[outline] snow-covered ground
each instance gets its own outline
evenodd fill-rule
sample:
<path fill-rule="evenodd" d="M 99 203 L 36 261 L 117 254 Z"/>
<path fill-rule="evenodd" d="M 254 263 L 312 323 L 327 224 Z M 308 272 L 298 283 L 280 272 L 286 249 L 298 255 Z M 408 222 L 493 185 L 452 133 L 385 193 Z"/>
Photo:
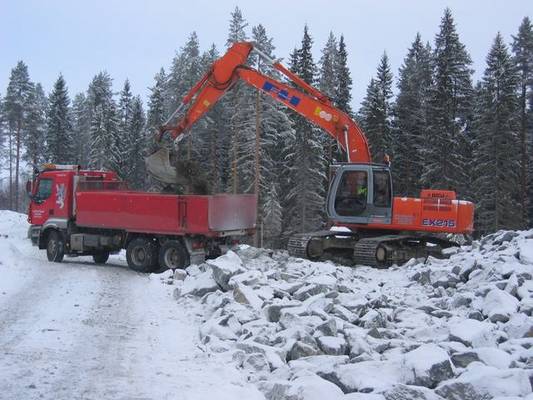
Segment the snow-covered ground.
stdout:
<path fill-rule="evenodd" d="M 44 251 L 36 250 L 25 237 L 27 226 L 23 215 L 0 211 L 0 399 L 241 399 L 298 400 L 339 399 L 354 400 L 473 400 L 533 398 L 533 232 L 501 232 L 458 250 L 447 260 L 412 261 L 405 266 L 381 270 L 364 267 L 353 268 L 292 258 L 282 251 L 275 252 L 245 246 L 207 263 L 160 275 L 143 275 L 129 271 L 122 256 L 113 257 L 108 266 L 96 266 L 88 259 L 68 259 L 62 264 L 47 263 Z"/>
<path fill-rule="evenodd" d="M 204 347 L 213 354 L 232 354 L 233 362 L 271 400 L 357 399 L 377 400 L 426 399 L 471 400 L 532 398 L 533 370 L 533 230 L 526 232 L 499 232 L 469 246 L 454 250 L 448 260 L 429 259 L 425 262 L 413 260 L 405 266 L 381 270 L 366 267 L 350 268 L 327 263 L 290 258 L 285 252 L 274 252 L 244 246 L 217 259 L 176 272 L 173 280 L 178 308 L 195 307 L 199 302 L 203 307 L 204 322 L 199 332 Z"/>
<path fill-rule="evenodd" d="M 122 256 L 112 257 L 108 266 L 96 266 L 89 258 L 69 259 L 60 264 L 48 263 L 44 251 L 35 249 L 26 238 L 27 223 L 23 215 L 0 210 L 0 399 L 203 399 L 262 399 L 263 395 L 231 364 L 229 354 L 211 354 L 198 340 L 199 317 L 197 308 L 177 307 L 172 295 L 173 287 L 162 283 L 158 275 L 149 276 L 129 271 Z"/>

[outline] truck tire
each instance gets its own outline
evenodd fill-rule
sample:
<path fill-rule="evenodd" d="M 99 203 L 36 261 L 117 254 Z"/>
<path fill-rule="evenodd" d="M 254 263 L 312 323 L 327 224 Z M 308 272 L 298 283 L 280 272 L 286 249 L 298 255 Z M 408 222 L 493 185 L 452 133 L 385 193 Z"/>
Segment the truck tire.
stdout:
<path fill-rule="evenodd" d="M 53 262 L 62 262 L 65 254 L 65 242 L 62 234 L 56 230 L 52 230 L 47 236 L 46 249 L 47 257 L 48 261 Z"/>
<path fill-rule="evenodd" d="M 109 252 L 103 251 L 92 255 L 94 256 L 93 257 L 93 259 L 96 264 L 105 264 L 107 261 L 109 257 Z"/>
<path fill-rule="evenodd" d="M 156 269 L 158 257 L 157 247 L 149 238 L 135 238 L 128 245 L 126 251 L 127 262 L 129 267 L 130 268 L 135 271 L 145 273 L 149 273 Z"/>
<path fill-rule="evenodd" d="M 160 273 L 165 271 L 168 269 L 183 269 L 187 267 L 190 263 L 189 259 L 189 255 L 184 245 L 180 242 L 176 240 L 169 240 L 164 243 L 161 247 L 159 251 L 159 264 L 160 268 L 153 272 Z"/>

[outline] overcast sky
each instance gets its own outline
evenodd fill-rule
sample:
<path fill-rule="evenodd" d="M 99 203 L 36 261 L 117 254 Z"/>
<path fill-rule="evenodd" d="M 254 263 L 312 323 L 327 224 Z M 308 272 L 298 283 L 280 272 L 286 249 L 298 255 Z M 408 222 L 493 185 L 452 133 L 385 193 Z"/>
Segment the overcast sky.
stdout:
<path fill-rule="evenodd" d="M 337 35 L 344 34 L 349 52 L 349 63 L 354 83 L 353 91 L 354 103 L 358 107 L 383 51 L 388 52 L 395 77 L 408 48 L 418 30 L 424 39 L 433 43 L 445 6 L 452 9 L 460 36 L 472 57 L 477 79 L 483 71 L 486 55 L 495 36 L 499 30 L 509 43 L 524 16 L 533 17 L 533 0 L 401 0 L 393 1 L 363 0 L 351 1 L 331 0 L 321 1 L 285 0 L 251 1 L 202 0 L 182 1 L 175 0 L 129 1 L 101 0 L 78 1 L 74 0 L 0 0 L 0 94 L 4 95 L 11 68 L 21 59 L 28 64 L 31 80 L 42 83 L 48 92 L 59 73 L 63 74 L 67 82 L 71 98 L 78 92 L 85 91 L 92 77 L 101 70 L 107 70 L 114 79 L 115 90 L 120 90 L 124 80 L 129 77 L 134 92 L 146 97 L 154 75 L 161 66 L 168 67 L 176 49 L 182 47 L 192 31 L 197 31 L 203 51 L 213 42 L 220 49 L 224 48 L 231 11 L 238 5 L 250 27 L 262 23 L 274 40 L 277 56 L 287 59 L 290 51 L 301 42 L 304 24 L 308 24 L 314 43 L 314 54 L 317 61 L 330 30 Z"/>

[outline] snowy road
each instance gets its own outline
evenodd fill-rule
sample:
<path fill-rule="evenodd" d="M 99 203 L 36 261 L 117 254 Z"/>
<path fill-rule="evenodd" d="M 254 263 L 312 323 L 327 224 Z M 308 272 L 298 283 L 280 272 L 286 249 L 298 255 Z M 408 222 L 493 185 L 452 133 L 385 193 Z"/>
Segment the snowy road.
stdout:
<path fill-rule="evenodd" d="M 44 252 L 31 246 L 28 240 L 24 239 L 26 224 L 23 216 L 0 211 L 0 327 L 0 399 L 205 399 L 217 394 L 217 399 L 233 398 L 259 399 L 264 397 L 254 387 L 244 381 L 243 376 L 220 355 L 207 354 L 199 344 L 197 334 L 199 321 L 193 310 L 177 307 L 171 295 L 174 286 L 163 285 L 158 276 L 138 274 L 128 270 L 122 257 L 112 257 L 110 265 L 97 266 L 87 259 L 68 259 L 62 264 L 47 263 Z"/>

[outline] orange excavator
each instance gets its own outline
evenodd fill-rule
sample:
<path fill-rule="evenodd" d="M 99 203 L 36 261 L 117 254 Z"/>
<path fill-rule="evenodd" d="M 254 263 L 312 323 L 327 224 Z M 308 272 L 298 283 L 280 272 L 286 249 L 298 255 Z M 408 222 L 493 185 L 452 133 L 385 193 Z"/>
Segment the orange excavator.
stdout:
<path fill-rule="evenodd" d="M 470 202 L 456 199 L 455 191 L 443 190 L 422 190 L 419 198 L 394 197 L 390 169 L 388 160 L 383 164 L 373 163 L 365 134 L 353 119 L 335 106 L 329 98 L 294 74 L 280 63 L 266 55 L 251 42 L 237 42 L 222 57 L 215 61 L 208 71 L 183 99 L 181 104 L 160 130 L 159 139 L 166 133 L 176 140 L 180 140 L 185 132 L 239 81 L 243 81 L 268 95 L 320 127 L 336 140 L 346 154 L 347 162 L 331 165 L 329 192 L 327 196 L 327 212 L 330 229 L 293 235 L 287 243 L 290 255 L 316 260 L 326 258 L 350 258 L 354 263 L 380 267 L 401 264 L 414 257 L 440 256 L 444 248 L 458 245 L 445 234 L 470 234 L 473 230 L 474 205 Z M 168 151 L 164 148 L 147 159 L 148 170 L 159 179 L 168 182 L 175 178 L 175 171 L 167 172 L 172 168 L 168 159 Z M 252 51 L 257 54 L 295 85 L 290 86 L 245 65 Z M 185 109 L 184 113 L 173 123 L 176 118 Z"/>

